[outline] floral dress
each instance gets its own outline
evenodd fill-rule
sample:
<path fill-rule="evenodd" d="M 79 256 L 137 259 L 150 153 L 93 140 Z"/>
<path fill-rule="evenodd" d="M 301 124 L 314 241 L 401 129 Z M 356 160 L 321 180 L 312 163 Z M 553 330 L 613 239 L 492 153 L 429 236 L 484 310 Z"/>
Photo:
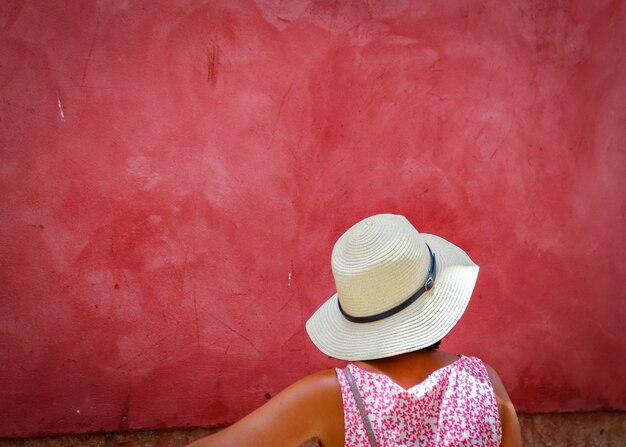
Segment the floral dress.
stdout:
<path fill-rule="evenodd" d="M 455 362 L 435 371 L 420 383 L 408 389 L 403 388 L 384 375 L 366 371 L 353 364 L 348 365 L 360 394 L 372 426 L 378 447 L 408 446 L 412 447 L 499 446 L 502 434 L 496 399 L 488 374 L 482 361 L 477 358 L 462 356 Z M 370 447 L 365 426 L 347 378 L 341 369 L 336 370 L 341 387 L 343 400 L 346 447 Z"/>

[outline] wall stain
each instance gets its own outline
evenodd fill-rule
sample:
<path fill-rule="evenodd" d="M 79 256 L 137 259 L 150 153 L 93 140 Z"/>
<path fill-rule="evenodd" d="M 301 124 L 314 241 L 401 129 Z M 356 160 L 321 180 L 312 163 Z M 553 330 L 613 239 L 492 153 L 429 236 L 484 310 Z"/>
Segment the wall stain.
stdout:
<path fill-rule="evenodd" d="M 216 44 L 208 48 L 206 53 L 207 67 L 207 80 L 211 85 L 215 85 L 217 80 L 217 76 L 219 64 L 219 48 Z"/>
<path fill-rule="evenodd" d="M 129 384 L 127 395 L 123 405 L 122 412 L 120 419 L 120 429 L 123 430 L 127 429 L 129 424 L 129 420 L 128 415 L 129 415 L 130 403 L 132 395 L 132 384 Z"/>

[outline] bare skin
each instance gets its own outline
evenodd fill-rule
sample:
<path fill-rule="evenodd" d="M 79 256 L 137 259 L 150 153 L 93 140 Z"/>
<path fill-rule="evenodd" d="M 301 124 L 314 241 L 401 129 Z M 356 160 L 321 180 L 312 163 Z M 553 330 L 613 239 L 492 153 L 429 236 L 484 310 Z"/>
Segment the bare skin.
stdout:
<path fill-rule="evenodd" d="M 311 438 L 318 437 L 324 447 L 344 447 L 344 431 L 343 408 L 340 386 L 334 370 L 325 370 L 310 375 L 291 385 L 261 407 L 231 426 L 211 436 L 198 440 L 187 447 L 236 447 L 252 445 L 260 447 L 271 447 L 282 446 L 296 447 Z M 371 372 L 385 374 L 400 386 L 407 389 L 421 382 L 436 370 L 446 366 L 458 360 L 458 356 L 440 351 L 420 351 L 377 360 L 354 362 L 361 368 Z M 498 375 L 491 367 L 486 366 L 495 392 L 503 431 L 501 447 L 518 447 L 522 445 L 519 423 L 514 407 Z"/>

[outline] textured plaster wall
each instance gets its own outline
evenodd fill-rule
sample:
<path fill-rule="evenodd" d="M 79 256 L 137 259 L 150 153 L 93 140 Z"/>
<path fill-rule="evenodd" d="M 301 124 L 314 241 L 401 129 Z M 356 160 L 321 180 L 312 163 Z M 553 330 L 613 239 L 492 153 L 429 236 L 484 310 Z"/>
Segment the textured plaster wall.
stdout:
<path fill-rule="evenodd" d="M 474 298 L 463 320 L 445 342 L 446 349 L 481 356 L 499 371 L 519 409 L 532 412 L 626 409 L 626 348 L 624 343 L 626 252 L 625 214 L 626 60 L 626 3 L 618 0 L 526 1 L 103 1 L 3 1 L 0 10 L 0 436 L 217 425 L 232 422 L 302 375 L 336 363 L 316 351 L 304 333 L 304 321 L 334 290 L 328 261 L 333 241 L 353 222 L 374 212 L 403 212 L 423 231 L 439 234 L 464 247 L 482 268 Z"/>

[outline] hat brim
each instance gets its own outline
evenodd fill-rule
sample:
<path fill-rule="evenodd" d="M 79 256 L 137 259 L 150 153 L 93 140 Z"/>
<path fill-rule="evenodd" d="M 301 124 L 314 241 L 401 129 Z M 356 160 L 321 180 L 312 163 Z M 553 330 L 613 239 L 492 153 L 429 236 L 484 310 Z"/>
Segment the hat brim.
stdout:
<path fill-rule="evenodd" d="M 463 314 L 469 302 L 477 277 L 479 268 L 464 251 L 455 245 L 438 236 L 421 233 L 420 235 L 431 248 L 436 257 L 437 271 L 434 287 L 401 312 L 381 320 L 368 323 L 356 323 L 346 320 L 339 311 L 337 293 L 329 299 L 310 317 L 306 324 L 307 331 L 314 344 L 324 353 L 335 358 L 349 361 L 366 360 L 388 357 L 425 348 L 440 340 L 451 331 Z"/>

